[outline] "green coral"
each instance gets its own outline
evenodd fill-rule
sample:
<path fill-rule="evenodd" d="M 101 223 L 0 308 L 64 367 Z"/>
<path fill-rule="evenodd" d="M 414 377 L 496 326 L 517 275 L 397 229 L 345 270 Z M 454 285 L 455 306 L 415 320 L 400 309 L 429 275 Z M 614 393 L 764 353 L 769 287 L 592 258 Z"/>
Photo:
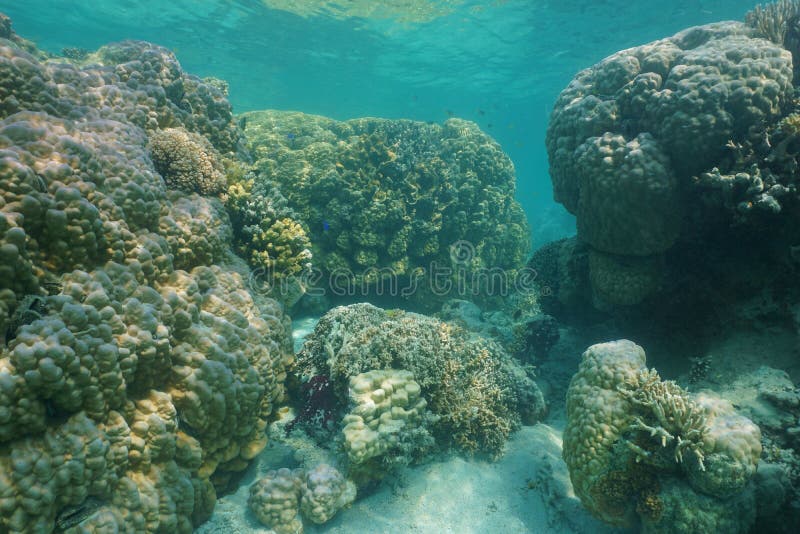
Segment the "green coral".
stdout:
<path fill-rule="evenodd" d="M 464 240 L 470 242 L 470 257 L 458 266 L 470 272 L 483 268 L 503 269 L 510 278 L 524 262 L 528 249 L 528 229 L 524 214 L 514 197 L 515 180 L 513 164 L 494 141 L 470 122 L 452 119 L 441 125 L 402 120 L 362 119 L 339 122 L 327 118 L 290 112 L 266 111 L 243 114 L 242 119 L 251 150 L 256 160 L 257 184 L 276 182 L 308 230 L 316 263 L 326 274 L 345 269 L 353 274 L 353 284 L 375 286 L 391 275 L 406 280 L 421 273 L 427 276 L 430 266 L 453 267 L 451 245 Z M 418 291 L 419 300 L 433 295 L 425 287 L 430 280 L 423 278 Z M 468 290 L 482 291 L 469 285 Z"/>
<path fill-rule="evenodd" d="M 311 245 L 306 232 L 276 186 L 269 184 L 256 184 L 250 175 L 229 185 L 226 204 L 234 230 L 235 244 L 239 252 L 273 289 L 271 294 L 279 300 L 289 302 L 297 298 L 303 278 L 311 268 Z"/>

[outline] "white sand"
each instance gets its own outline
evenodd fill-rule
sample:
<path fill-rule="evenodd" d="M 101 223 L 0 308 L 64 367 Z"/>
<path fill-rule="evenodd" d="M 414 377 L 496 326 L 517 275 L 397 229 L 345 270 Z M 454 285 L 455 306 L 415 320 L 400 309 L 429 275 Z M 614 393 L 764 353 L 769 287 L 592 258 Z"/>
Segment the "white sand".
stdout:
<path fill-rule="evenodd" d="M 583 508 L 573 493 L 566 466 L 561 457 L 561 430 L 564 425 L 562 397 L 570 376 L 574 373 L 580 353 L 565 339 L 542 371 L 543 378 L 547 374 L 558 384 L 541 384 L 555 396 L 549 423 L 522 428 L 510 438 L 504 455 L 495 462 L 452 455 L 421 465 L 408 468 L 384 481 L 369 495 L 360 495 L 354 504 L 323 525 L 313 525 L 306 521 L 305 533 L 366 534 L 445 534 L 604 533 L 619 532 L 593 519 Z M 222 533 L 270 533 L 247 508 L 248 487 L 270 469 L 298 466 L 292 448 L 273 439 L 247 471 L 237 492 L 219 498 L 212 518 L 196 531 L 201 534 Z M 300 349 L 303 340 L 313 329 L 316 319 L 297 319 L 293 325 L 296 351 Z"/>
<path fill-rule="evenodd" d="M 544 423 L 531 427 L 524 427 L 511 438 L 505 455 L 495 462 L 451 456 L 444 460 L 407 469 L 397 476 L 383 482 L 374 493 L 361 497 L 348 509 L 344 510 L 323 526 L 306 525 L 306 533 L 356 534 L 361 533 L 435 533 L 439 534 L 536 533 L 609 533 L 615 531 L 593 519 L 585 512 L 571 491 L 566 466 L 561 459 L 561 433 Z M 212 519 L 196 531 L 202 533 L 268 533 L 247 510 L 248 485 L 267 469 L 292 465 L 291 454 L 280 446 L 273 444 L 256 461 L 237 492 L 219 499 Z"/>

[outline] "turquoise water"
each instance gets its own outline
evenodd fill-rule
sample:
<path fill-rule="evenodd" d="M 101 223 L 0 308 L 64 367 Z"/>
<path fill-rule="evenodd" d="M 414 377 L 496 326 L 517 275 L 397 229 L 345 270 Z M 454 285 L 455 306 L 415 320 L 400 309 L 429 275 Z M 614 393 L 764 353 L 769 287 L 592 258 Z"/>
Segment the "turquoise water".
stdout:
<path fill-rule="evenodd" d="M 269 108 L 295 110 L 341 119 L 369 116 L 443 122 L 449 114 L 475 121 L 499 142 L 517 167 L 519 200 L 527 211 L 537 245 L 572 230 L 567 215 L 555 230 L 541 228 L 544 209 L 551 220 L 564 211 L 553 203 L 544 144 L 544 131 L 554 99 L 576 72 L 616 51 L 672 34 L 684 28 L 718 20 L 741 19 L 755 2 L 745 0 L 687 0 L 658 3 L 630 0 L 582 1 L 515 0 L 439 2 L 385 2 L 400 8 L 387 10 L 395 18 L 363 18 L 364 12 L 355 10 L 353 18 L 340 10 L 319 8 L 304 16 L 267 7 L 260 1 L 199 0 L 117 2 L 80 0 L 56 3 L 36 0 L 0 1 L 0 9 L 11 16 L 18 32 L 52 52 L 71 45 L 91 49 L 120 39 L 143 39 L 174 49 L 185 70 L 201 76 L 216 76 L 228 81 L 235 112 Z M 432 21 L 414 22 L 416 4 L 436 7 Z M 314 1 L 284 3 L 321 5 Z"/>
<path fill-rule="evenodd" d="M 319 0 L 151 0 L 46 2 L 0 0 L 0 534 L 174 534 L 634 534 L 794 534 L 800 521 L 800 282 L 800 0 L 780 0 L 779 9 L 752 12 L 753 1 Z"/>

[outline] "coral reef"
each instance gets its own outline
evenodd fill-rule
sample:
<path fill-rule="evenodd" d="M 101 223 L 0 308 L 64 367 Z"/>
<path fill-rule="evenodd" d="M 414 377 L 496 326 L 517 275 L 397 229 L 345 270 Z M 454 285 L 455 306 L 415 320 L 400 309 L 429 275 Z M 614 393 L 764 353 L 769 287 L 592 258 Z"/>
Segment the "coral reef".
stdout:
<path fill-rule="evenodd" d="M 591 68 L 581 71 L 560 95 L 550 119 L 546 141 L 556 199 L 577 216 L 578 238 L 589 247 L 588 278 L 596 305 L 630 306 L 643 301 L 661 288 L 665 270 L 663 255 L 672 251 L 686 235 L 699 235 L 708 230 L 724 203 L 722 195 L 710 195 L 703 192 L 727 184 L 739 191 L 762 191 L 771 184 L 765 177 L 737 175 L 734 181 L 711 169 L 729 157 L 730 148 L 740 145 L 763 146 L 766 126 L 778 122 L 790 107 L 793 95 L 791 54 L 774 43 L 756 37 L 752 29 L 740 23 L 726 22 L 686 29 L 672 37 L 616 53 Z M 770 198 L 754 203 L 772 210 Z M 784 192 L 782 186 L 773 188 L 777 197 Z"/>
<path fill-rule="evenodd" d="M 503 271 L 507 285 L 526 259 L 529 237 L 526 219 L 514 197 L 514 165 L 493 140 L 469 122 L 452 119 L 441 125 L 400 120 L 362 119 L 339 122 L 322 117 L 290 112 L 265 111 L 244 114 L 242 118 L 257 172 L 256 187 L 261 183 L 276 183 L 309 232 L 315 263 L 326 275 L 341 273 L 355 289 L 364 286 L 378 294 L 401 294 L 426 305 L 459 292 L 460 299 L 500 293 L 500 287 L 485 287 L 497 280 L 471 276 L 489 269 Z M 443 280 L 433 277 L 432 267 L 451 270 Z"/>
<path fill-rule="evenodd" d="M 230 253 L 231 226 L 220 200 L 167 189 L 148 152 L 148 132 L 179 127 L 188 140 L 204 134 L 220 150 L 234 156 L 239 137 L 227 103 L 218 91 L 183 73 L 171 52 L 146 43 L 130 42 L 102 48 L 82 67 L 68 63 L 46 62 L 12 40 L 0 38 L 0 322 L 4 336 L 0 351 L 0 532 L 52 532 L 55 528 L 86 531 L 189 532 L 212 513 L 217 492 L 265 446 L 264 430 L 276 402 L 282 400 L 285 371 L 293 358 L 287 320 L 279 303 L 247 290 L 248 268 Z"/>
<path fill-rule="evenodd" d="M 261 523 L 270 528 L 277 534 L 303 534 L 303 517 L 317 524 L 322 524 L 329 520 L 341 509 L 352 503 L 356 495 L 355 485 L 344 477 L 337 469 L 326 464 L 320 464 L 307 471 L 302 469 L 291 470 L 284 468 L 270 472 L 251 486 L 248 505 Z"/>
<path fill-rule="evenodd" d="M 577 495 L 593 515 L 611 524 L 626 526 L 641 525 L 643 532 L 696 532 L 701 529 L 747 532 L 757 516 L 752 482 L 762 449 L 760 429 L 745 417 L 736 413 L 730 403 L 707 394 L 690 395 L 675 383 L 661 380 L 657 372 L 647 369 L 642 348 L 626 339 L 592 346 L 584 354 L 578 372 L 572 379 L 567 395 L 567 425 L 565 429 L 563 454 Z"/>
<path fill-rule="evenodd" d="M 368 304 L 356 304 L 333 309 L 322 318 L 298 355 L 296 374 L 307 376 L 324 375 L 330 377 L 340 406 L 348 406 L 353 380 L 357 377 L 372 379 L 374 371 L 405 371 L 419 387 L 421 398 L 435 417 L 426 424 L 440 447 L 455 447 L 462 450 L 496 455 L 500 453 L 509 434 L 523 419 L 528 421 L 540 418 L 544 410 L 544 400 L 529 372 L 511 359 L 496 343 L 471 335 L 460 328 L 428 317 L 396 310 L 386 311 Z M 381 458 L 382 462 L 407 462 L 418 448 L 410 447 L 408 458 Z M 409 403 L 414 396 L 407 392 L 402 395 Z M 415 428 L 410 424 L 403 432 Z"/>

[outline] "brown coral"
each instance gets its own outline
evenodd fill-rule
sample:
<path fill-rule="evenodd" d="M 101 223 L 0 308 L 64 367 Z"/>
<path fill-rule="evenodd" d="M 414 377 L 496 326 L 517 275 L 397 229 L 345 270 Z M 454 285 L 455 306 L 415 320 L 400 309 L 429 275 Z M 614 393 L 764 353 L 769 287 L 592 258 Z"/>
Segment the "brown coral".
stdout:
<path fill-rule="evenodd" d="M 205 195 L 215 195 L 224 192 L 226 185 L 223 169 L 215 150 L 208 141 L 201 136 L 181 128 L 170 128 L 150 133 L 150 153 L 154 164 L 159 173 L 163 176 L 168 187 L 188 192 L 195 192 Z"/>

